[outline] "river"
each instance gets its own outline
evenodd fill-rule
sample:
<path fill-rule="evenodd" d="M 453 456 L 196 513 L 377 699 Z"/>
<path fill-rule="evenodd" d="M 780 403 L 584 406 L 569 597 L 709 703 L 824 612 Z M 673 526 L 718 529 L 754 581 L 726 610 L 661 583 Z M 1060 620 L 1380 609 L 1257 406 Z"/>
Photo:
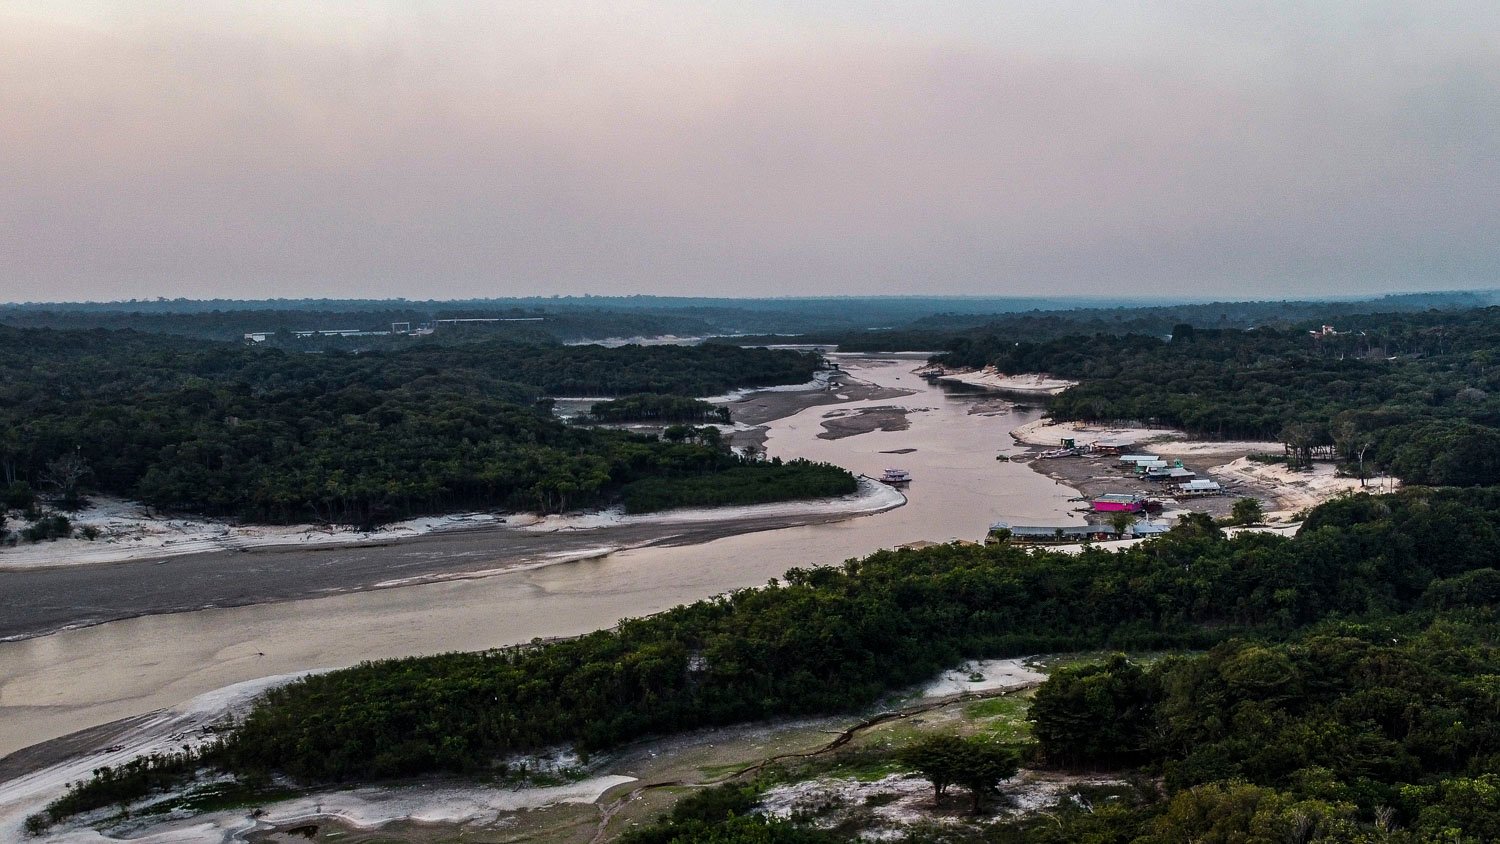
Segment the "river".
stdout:
<path fill-rule="evenodd" d="M 759 585 L 795 566 L 836 563 L 886 547 L 922 540 L 980 539 L 992 521 L 1078 522 L 1068 498 L 1076 493 L 1024 466 L 994 459 L 997 454 L 1019 454 L 1007 431 L 1040 415 L 1038 410 L 993 414 L 969 413 L 986 395 L 979 390 L 942 388 L 911 374 L 913 359 L 841 357 L 850 375 L 876 384 L 914 391 L 900 398 L 812 407 L 769 424 L 768 453 L 834 462 L 860 473 L 877 474 L 887 466 L 900 466 L 914 475 L 906 507 L 844 521 L 738 535 L 694 545 L 641 548 L 592 559 L 489 576 L 275 603 L 144 616 L 0 645 L 0 755 L 69 733 L 174 705 L 204 692 L 260 677 L 351 665 L 363 660 L 495 647 L 547 637 L 576 635 L 728 590 Z M 889 406 L 905 409 L 911 427 L 902 431 L 875 431 L 833 440 L 818 438 L 826 414 Z M 901 456 L 881 452 L 915 448 Z"/>

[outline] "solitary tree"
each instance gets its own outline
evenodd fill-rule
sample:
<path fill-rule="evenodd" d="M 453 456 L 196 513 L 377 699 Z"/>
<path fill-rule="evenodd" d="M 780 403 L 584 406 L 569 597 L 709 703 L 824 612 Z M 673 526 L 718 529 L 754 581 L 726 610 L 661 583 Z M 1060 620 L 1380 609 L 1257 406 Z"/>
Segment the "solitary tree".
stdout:
<path fill-rule="evenodd" d="M 1245 497 L 1237 500 L 1232 507 L 1230 517 L 1231 523 L 1237 525 L 1251 525 L 1259 523 L 1264 520 L 1265 514 L 1262 506 L 1259 500 L 1251 497 Z"/>
<path fill-rule="evenodd" d="M 976 739 L 965 740 L 963 748 L 957 759 L 957 767 L 954 773 L 955 781 L 970 792 L 973 812 L 978 813 L 984 801 L 998 792 L 999 783 L 1015 774 L 1020 764 L 1014 751 L 1005 747 Z"/>
<path fill-rule="evenodd" d="M 961 752 L 963 739 L 952 735 L 939 735 L 921 740 L 903 749 L 898 757 L 902 764 L 919 772 L 933 784 L 936 802 L 941 802 L 948 788 L 955 780 L 957 769 L 956 759 Z"/>
<path fill-rule="evenodd" d="M 78 452 L 69 452 L 48 463 L 42 474 L 42 480 L 56 491 L 59 499 L 59 506 L 66 510 L 76 510 L 82 505 L 81 490 L 81 482 L 91 471 L 86 460 Z"/>
<path fill-rule="evenodd" d="M 958 784 L 970 792 L 976 813 L 986 798 L 996 792 L 1001 781 L 1014 775 L 1018 767 L 1018 758 L 1012 750 L 983 740 L 946 735 L 938 735 L 921 740 L 903 750 L 898 757 L 902 763 L 918 771 L 933 784 L 936 802 L 941 802 L 950 785 Z"/>
<path fill-rule="evenodd" d="M 1111 526 L 1115 528 L 1116 532 L 1123 535 L 1137 520 L 1137 515 L 1126 511 L 1118 511 L 1111 515 L 1110 520 Z"/>

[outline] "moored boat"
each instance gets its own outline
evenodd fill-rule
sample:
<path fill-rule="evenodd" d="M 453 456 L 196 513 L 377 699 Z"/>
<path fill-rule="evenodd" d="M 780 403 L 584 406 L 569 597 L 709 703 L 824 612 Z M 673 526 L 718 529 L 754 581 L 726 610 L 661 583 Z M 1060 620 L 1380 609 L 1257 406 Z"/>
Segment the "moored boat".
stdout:
<path fill-rule="evenodd" d="M 880 482 L 895 486 L 905 485 L 910 483 L 912 479 L 910 473 L 904 469 L 886 468 L 884 472 L 878 479 Z"/>

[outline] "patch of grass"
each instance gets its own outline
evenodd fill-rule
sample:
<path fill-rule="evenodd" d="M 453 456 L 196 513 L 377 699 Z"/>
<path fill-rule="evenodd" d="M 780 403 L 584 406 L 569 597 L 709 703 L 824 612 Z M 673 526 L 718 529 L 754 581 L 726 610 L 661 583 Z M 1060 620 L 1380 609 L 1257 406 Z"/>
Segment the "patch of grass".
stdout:
<path fill-rule="evenodd" d="M 973 722 L 977 734 L 984 734 L 1003 743 L 1012 744 L 1029 741 L 1031 733 L 1031 725 L 1027 718 L 1030 706 L 1030 697 L 1006 696 L 978 702 L 967 706 L 964 715 Z"/>
<path fill-rule="evenodd" d="M 801 761 L 797 765 L 787 767 L 781 774 L 784 782 L 795 782 L 822 777 L 852 778 L 864 782 L 871 782 L 905 770 L 896 760 L 896 750 L 885 746 L 864 746 L 845 749 L 829 755 Z"/>
<path fill-rule="evenodd" d="M 1023 718 L 1029 709 L 1030 701 L 1019 696 L 1012 695 L 993 698 L 970 704 L 965 709 L 965 716 L 971 719 L 982 719 L 1000 717 L 1006 717 L 1014 719 Z"/>

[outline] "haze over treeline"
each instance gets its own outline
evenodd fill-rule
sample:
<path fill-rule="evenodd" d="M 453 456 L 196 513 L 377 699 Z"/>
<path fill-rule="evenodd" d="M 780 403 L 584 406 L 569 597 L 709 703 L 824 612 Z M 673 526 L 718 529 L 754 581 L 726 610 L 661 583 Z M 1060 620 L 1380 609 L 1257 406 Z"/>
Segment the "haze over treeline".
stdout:
<path fill-rule="evenodd" d="M 481 297 L 562 292 L 763 295 L 909 292 L 1062 295 L 1278 296 L 1491 287 L 1500 267 L 1500 160 L 1493 153 L 1500 124 L 1500 8 L 1491 3 L 1320 2 L 997 4 L 960 0 L 906 7 L 857 4 L 423 4 L 402 0 L 318 6 L 230 1 L 102 4 L 73 0 L 13 0 L 0 16 L 0 300 L 125 299 L 136 297 Z"/>

